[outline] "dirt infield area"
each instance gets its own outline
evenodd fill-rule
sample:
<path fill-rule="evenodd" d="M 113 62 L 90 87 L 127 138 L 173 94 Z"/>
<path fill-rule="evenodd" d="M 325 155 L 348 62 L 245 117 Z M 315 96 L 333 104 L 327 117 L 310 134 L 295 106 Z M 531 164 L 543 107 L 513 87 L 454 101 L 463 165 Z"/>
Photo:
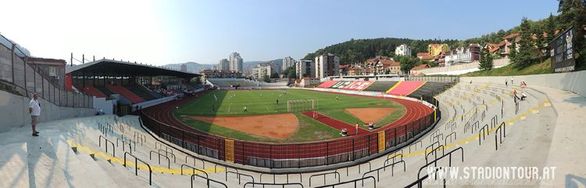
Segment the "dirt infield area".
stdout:
<path fill-rule="evenodd" d="M 381 120 L 395 111 L 395 109 L 393 108 L 346 108 L 345 110 L 352 115 L 356 117 L 362 121 L 363 122 L 377 122 Z"/>
<path fill-rule="evenodd" d="M 253 135 L 266 137 L 274 139 L 286 139 L 293 135 L 297 130 L 299 126 L 299 122 L 297 118 L 294 114 L 288 113 L 286 114 L 265 115 L 245 116 L 225 116 L 227 117 L 219 116 L 214 117 L 202 116 L 191 116 L 193 119 L 210 123 L 227 128 L 247 133 Z"/>

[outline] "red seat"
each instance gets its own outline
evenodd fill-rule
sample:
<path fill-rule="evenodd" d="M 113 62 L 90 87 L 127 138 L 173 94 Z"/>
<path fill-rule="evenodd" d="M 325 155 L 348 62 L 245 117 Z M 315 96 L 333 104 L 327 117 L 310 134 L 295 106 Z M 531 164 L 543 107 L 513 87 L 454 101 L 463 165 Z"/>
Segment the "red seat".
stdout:
<path fill-rule="evenodd" d="M 129 100 L 134 104 L 139 103 L 144 101 L 144 99 L 143 99 L 126 88 L 121 86 L 113 85 L 106 85 L 107 88 L 113 92 L 117 93 L 123 96 Z"/>
<path fill-rule="evenodd" d="M 406 96 L 412 93 L 418 89 L 426 83 L 423 81 L 402 81 L 398 83 L 386 93 L 393 95 Z"/>

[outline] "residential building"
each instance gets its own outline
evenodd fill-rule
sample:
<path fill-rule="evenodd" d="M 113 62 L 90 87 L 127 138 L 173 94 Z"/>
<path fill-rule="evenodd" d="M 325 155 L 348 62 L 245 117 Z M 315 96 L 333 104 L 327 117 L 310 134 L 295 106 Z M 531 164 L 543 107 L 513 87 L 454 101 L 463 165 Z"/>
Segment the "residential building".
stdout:
<path fill-rule="evenodd" d="M 182 72 L 187 72 L 187 65 L 185 64 L 181 64 L 180 69 Z"/>
<path fill-rule="evenodd" d="M 426 52 L 419 52 L 421 53 L 417 53 L 417 58 L 418 58 L 423 61 L 430 61 L 434 60 L 434 56 L 433 56 L 430 54 Z"/>
<path fill-rule="evenodd" d="M 315 72 L 316 74 L 315 67 L 315 63 L 311 60 L 306 60 L 302 59 L 295 63 L 297 78 L 299 78 L 299 79 L 307 77 L 310 78 L 314 78 L 316 77 Z"/>
<path fill-rule="evenodd" d="M 242 76 L 242 74 L 238 72 L 227 71 L 217 70 L 213 70 L 207 69 L 202 71 L 199 73 L 203 75 L 207 78 L 241 78 Z"/>
<path fill-rule="evenodd" d="M 57 86 L 64 86 L 64 81 L 66 61 L 61 59 L 40 58 L 36 57 L 29 57 L 26 62 L 32 67 L 36 69 L 43 76 L 49 81 L 53 84 Z"/>
<path fill-rule="evenodd" d="M 282 66 L 281 70 L 284 71 L 290 67 L 295 66 L 296 60 L 289 56 L 283 59 Z"/>
<path fill-rule="evenodd" d="M 450 50 L 448 45 L 446 44 L 429 44 L 428 47 L 428 53 L 432 56 L 438 56 L 443 52 L 448 52 Z"/>
<path fill-rule="evenodd" d="M 322 79 L 323 78 L 330 76 L 335 76 L 339 75 L 339 68 L 340 62 L 339 57 L 338 57 L 333 54 L 330 53 L 321 55 L 315 57 L 315 66 L 316 78 Z"/>
<path fill-rule="evenodd" d="M 423 74 L 421 72 L 421 70 L 425 69 L 430 68 L 429 65 L 425 64 L 421 64 L 421 65 L 416 66 L 411 69 L 410 72 L 411 75 L 415 75 L 415 76 Z"/>
<path fill-rule="evenodd" d="M 470 44 L 467 48 L 461 47 L 459 47 L 447 53 L 445 57 L 445 66 L 450 66 L 454 64 L 461 63 L 470 63 L 474 61 L 478 61 L 480 58 L 480 45 L 476 44 Z"/>
<path fill-rule="evenodd" d="M 230 71 L 239 72 L 243 72 L 243 60 L 239 53 L 235 52 L 233 52 L 229 57 L 229 69 Z"/>
<path fill-rule="evenodd" d="M 411 57 L 411 52 L 412 54 L 410 47 L 405 44 L 401 44 L 401 45 L 395 48 L 395 55 L 398 56 L 407 56 Z"/>
<path fill-rule="evenodd" d="M 217 68 L 218 66 L 217 70 L 224 71 L 230 71 L 230 61 L 227 60 L 229 59 L 221 59 L 219 62 Z"/>
<path fill-rule="evenodd" d="M 400 62 L 394 61 L 394 59 L 386 56 L 377 56 L 377 57 L 369 59 L 365 62 L 363 67 L 364 67 L 363 71 L 363 75 L 367 75 L 378 74 L 376 75 L 385 74 L 400 74 Z"/>
<path fill-rule="evenodd" d="M 252 77 L 253 77 L 258 80 L 262 80 L 266 76 L 270 77 L 273 72 L 273 70 L 271 66 L 271 64 L 260 64 L 256 66 L 258 67 L 253 68 L 252 71 Z"/>

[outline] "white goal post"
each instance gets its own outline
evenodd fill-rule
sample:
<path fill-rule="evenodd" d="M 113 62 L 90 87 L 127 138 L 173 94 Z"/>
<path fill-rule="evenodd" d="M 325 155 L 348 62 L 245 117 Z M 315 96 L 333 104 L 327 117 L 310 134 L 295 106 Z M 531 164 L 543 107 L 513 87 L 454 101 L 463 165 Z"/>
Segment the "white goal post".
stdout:
<path fill-rule="evenodd" d="M 297 112 L 312 111 L 317 109 L 317 103 L 315 99 L 301 99 L 299 100 L 288 100 L 287 103 L 287 112 Z"/>

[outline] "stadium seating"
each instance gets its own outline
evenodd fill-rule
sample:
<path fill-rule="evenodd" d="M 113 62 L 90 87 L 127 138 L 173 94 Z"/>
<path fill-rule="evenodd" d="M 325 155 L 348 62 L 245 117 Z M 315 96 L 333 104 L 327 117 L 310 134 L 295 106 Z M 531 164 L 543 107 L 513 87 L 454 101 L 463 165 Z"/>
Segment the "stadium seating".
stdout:
<path fill-rule="evenodd" d="M 144 101 L 144 99 L 134 93 L 126 88 L 121 86 L 115 85 L 106 85 L 106 89 L 107 88 L 110 90 L 123 96 L 129 100 L 133 103 L 139 103 Z"/>
<path fill-rule="evenodd" d="M 232 86 L 233 85 L 238 85 L 241 87 L 257 87 L 258 85 L 258 83 L 250 80 L 244 79 L 238 79 L 234 78 L 230 79 L 224 78 L 208 78 L 208 82 L 209 81 L 218 87 L 223 88 L 227 88 Z"/>
<path fill-rule="evenodd" d="M 83 87 L 82 91 L 87 94 L 93 96 L 100 97 L 98 98 L 103 98 L 107 97 L 106 95 L 96 88 L 91 86 L 85 86 L 87 87 Z"/>
<path fill-rule="evenodd" d="M 453 83 L 433 82 L 426 82 L 425 84 L 414 92 L 408 95 L 409 97 L 418 98 L 422 97 L 423 96 L 434 96 L 439 94 L 449 88 L 452 84 Z"/>
<path fill-rule="evenodd" d="M 321 88 L 329 88 L 337 83 L 337 81 L 336 81 L 328 80 L 330 81 L 326 81 L 322 83 L 318 86 L 316 87 Z"/>
<path fill-rule="evenodd" d="M 99 91 L 107 96 L 109 96 L 115 93 L 109 90 L 109 89 L 104 86 L 95 85 L 94 87 Z"/>
<path fill-rule="evenodd" d="M 390 88 L 394 86 L 397 82 L 393 81 L 376 81 L 363 91 L 372 91 L 381 92 L 385 92 Z"/>
<path fill-rule="evenodd" d="M 425 84 L 425 82 L 423 81 L 401 81 L 388 90 L 387 93 L 392 95 L 407 96 L 415 91 Z"/>
<path fill-rule="evenodd" d="M 129 90 L 140 97 L 146 100 L 152 100 L 158 98 L 154 95 L 152 94 L 155 93 L 150 91 L 144 87 L 139 85 L 134 85 L 136 86 L 129 86 L 127 87 L 128 89 Z"/>

